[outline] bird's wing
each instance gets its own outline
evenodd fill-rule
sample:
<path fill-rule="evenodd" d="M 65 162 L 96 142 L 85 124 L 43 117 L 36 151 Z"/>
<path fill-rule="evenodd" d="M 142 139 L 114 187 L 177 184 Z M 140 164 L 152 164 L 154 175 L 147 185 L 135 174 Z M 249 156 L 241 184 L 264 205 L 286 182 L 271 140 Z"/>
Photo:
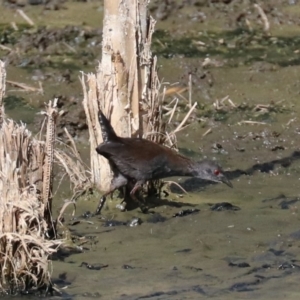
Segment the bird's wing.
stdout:
<path fill-rule="evenodd" d="M 160 178 L 160 174 L 164 172 L 168 161 L 164 151 L 165 148 L 157 144 L 143 140 L 135 140 L 132 144 L 129 140 L 124 142 L 125 143 L 113 142 L 103 143 L 97 147 L 97 152 L 105 157 L 115 165 L 121 173 L 128 177 L 135 178 L 139 178 L 144 180 Z"/>

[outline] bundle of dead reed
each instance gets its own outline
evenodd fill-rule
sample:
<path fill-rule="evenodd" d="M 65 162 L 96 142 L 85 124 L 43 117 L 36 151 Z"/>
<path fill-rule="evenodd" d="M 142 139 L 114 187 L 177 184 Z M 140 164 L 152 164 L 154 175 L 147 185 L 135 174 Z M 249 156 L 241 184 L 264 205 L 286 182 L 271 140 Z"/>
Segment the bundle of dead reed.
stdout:
<path fill-rule="evenodd" d="M 48 235 L 54 228 L 51 216 L 52 184 L 53 157 L 55 136 L 55 122 L 57 114 L 56 103 L 49 102 L 46 112 L 48 121 L 47 123 L 46 142 L 34 139 L 24 124 L 19 125 L 12 121 L 4 118 L 3 98 L 5 93 L 5 81 L 6 75 L 4 63 L 0 60 L 0 267 L 1 271 L 0 282 L 0 293 L 14 293 L 40 287 L 49 287 L 50 281 L 49 256 L 55 251 L 62 241 L 51 241 L 46 239 Z"/>
<path fill-rule="evenodd" d="M 25 290 L 49 285 L 50 281 L 49 262 L 49 257 L 61 243 L 60 241 L 50 241 L 45 239 L 49 231 L 51 225 L 45 217 L 46 212 L 50 213 L 48 206 L 48 202 L 43 200 L 43 184 L 46 178 L 44 170 L 45 166 L 45 143 L 35 140 L 24 124 L 18 125 L 11 120 L 4 120 L 0 132 L 0 266 L 1 270 L 0 285 L 0 291 L 13 293 L 19 290 Z"/>

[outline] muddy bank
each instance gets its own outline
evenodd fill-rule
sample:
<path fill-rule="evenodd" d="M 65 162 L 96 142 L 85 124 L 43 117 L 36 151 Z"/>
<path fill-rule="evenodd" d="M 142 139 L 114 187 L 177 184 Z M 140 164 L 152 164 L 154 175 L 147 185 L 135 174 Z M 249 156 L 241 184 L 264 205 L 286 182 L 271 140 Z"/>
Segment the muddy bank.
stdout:
<path fill-rule="evenodd" d="M 89 195 L 78 200 L 75 221 L 71 216 L 71 207 L 65 215 L 66 232 L 71 236 L 78 253 L 63 253 L 54 262 L 54 282 L 63 290 L 65 298 L 140 299 L 196 299 L 208 297 L 227 299 L 253 298 L 258 299 L 298 299 L 299 265 L 299 184 L 300 172 L 298 139 L 300 130 L 299 116 L 299 2 L 292 6 L 289 1 L 273 1 L 272 5 L 262 4 L 271 26 L 269 34 L 264 32 L 260 16 L 249 1 L 171 1 L 169 6 L 153 2 L 151 11 L 159 20 L 152 47 L 159 57 L 160 74 L 169 89 L 169 83 L 178 82 L 178 87 L 187 87 L 190 73 L 193 81 L 193 101 L 198 101 L 198 109 L 190 119 L 189 126 L 178 134 L 178 145 L 181 153 L 197 159 L 205 157 L 215 159 L 224 165 L 234 186 L 232 190 L 222 185 L 209 184 L 192 179 L 176 178 L 190 194 L 186 195 L 172 185 L 162 196 L 162 200 L 150 202 L 152 214 L 146 215 L 135 209 L 122 213 L 115 208 L 120 199 L 108 200 L 108 205 L 103 214 L 106 219 L 79 217 L 87 211 L 93 211 L 99 198 L 97 194 Z M 59 96 L 61 108 L 67 111 L 61 121 L 59 133 L 65 125 L 77 139 L 82 155 L 87 158 L 88 149 L 84 117 L 81 106 L 82 91 L 78 79 L 79 70 L 86 72 L 93 71 L 100 56 L 101 42 L 99 21 L 102 17 L 102 4 L 94 1 L 86 3 L 65 2 L 65 9 L 46 10 L 41 6 L 25 6 L 24 10 L 39 25 L 47 27 L 30 28 L 17 18 L 13 9 L 5 5 L 5 17 L 1 26 L 1 44 L 13 50 L 0 49 L 0 55 L 11 62 L 8 66 L 8 79 L 37 87 L 42 82 L 44 93 L 25 91 L 10 85 L 7 102 L 7 114 L 17 119 L 26 120 L 33 129 L 41 121 L 35 114 L 46 100 Z M 167 103 L 177 96 L 180 100 L 173 127 L 180 121 L 187 110 L 187 91 L 171 94 L 165 99 Z M 69 196 L 67 185 L 63 185 L 62 191 L 55 196 L 55 213 Z M 211 210 L 213 204 L 229 202 L 240 210 Z M 172 217 L 183 210 L 196 210 L 182 217 Z M 18 21 L 19 31 L 10 30 L 11 20 Z M 31 43 L 37 46 L 27 48 Z M 138 217 L 139 222 L 131 222 Z"/>

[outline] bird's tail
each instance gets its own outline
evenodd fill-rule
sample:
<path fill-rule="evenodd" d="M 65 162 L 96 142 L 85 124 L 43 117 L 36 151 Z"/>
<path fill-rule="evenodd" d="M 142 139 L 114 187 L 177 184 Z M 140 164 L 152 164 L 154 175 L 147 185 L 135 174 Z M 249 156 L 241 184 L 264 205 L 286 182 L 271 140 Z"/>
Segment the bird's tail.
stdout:
<path fill-rule="evenodd" d="M 118 138 L 114 130 L 109 121 L 100 109 L 98 117 L 102 133 L 103 142 L 107 142 L 116 140 Z"/>

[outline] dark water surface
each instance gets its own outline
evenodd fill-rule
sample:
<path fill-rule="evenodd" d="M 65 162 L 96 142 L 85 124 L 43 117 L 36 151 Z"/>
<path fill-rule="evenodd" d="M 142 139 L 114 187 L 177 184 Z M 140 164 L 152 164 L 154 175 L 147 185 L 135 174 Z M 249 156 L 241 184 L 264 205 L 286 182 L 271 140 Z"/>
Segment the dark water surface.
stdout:
<path fill-rule="evenodd" d="M 65 283 L 69 287 L 64 291 L 79 299 L 85 296 L 92 298 L 102 295 L 104 299 L 198 299 L 206 297 L 215 297 L 219 299 L 281 299 L 285 297 L 292 299 L 299 295 L 298 286 L 300 275 L 300 241 L 299 218 L 297 208 L 297 201 L 286 208 L 281 206 L 282 201 L 289 201 L 293 199 L 268 199 L 264 201 L 265 197 L 284 192 L 290 195 L 290 190 L 297 187 L 297 179 L 287 185 L 285 179 L 262 174 L 258 174 L 251 177 L 243 176 L 234 182 L 235 188 L 230 190 L 221 185 L 206 187 L 205 191 L 184 197 L 186 202 L 195 204 L 200 212 L 183 217 L 171 218 L 173 213 L 190 207 L 177 208 L 165 206 L 154 209 L 156 213 L 167 216 L 167 220 L 163 222 L 149 223 L 153 218 L 143 215 L 137 211 L 123 213 L 122 219 L 130 221 L 132 216 L 141 217 L 145 222 L 136 227 L 125 226 L 103 227 L 103 221 L 96 218 L 90 219 L 94 224 L 82 223 L 73 227 L 77 234 L 95 236 L 97 243 L 91 242 L 84 245 L 86 249 L 82 253 L 69 256 L 62 261 L 54 262 L 54 278 L 65 273 Z M 214 203 L 227 200 L 241 208 L 237 211 L 212 211 L 207 203 Z M 111 209 L 103 214 L 119 220 L 118 213 L 114 215 Z M 83 261 L 95 267 L 94 271 L 81 265 Z"/>

